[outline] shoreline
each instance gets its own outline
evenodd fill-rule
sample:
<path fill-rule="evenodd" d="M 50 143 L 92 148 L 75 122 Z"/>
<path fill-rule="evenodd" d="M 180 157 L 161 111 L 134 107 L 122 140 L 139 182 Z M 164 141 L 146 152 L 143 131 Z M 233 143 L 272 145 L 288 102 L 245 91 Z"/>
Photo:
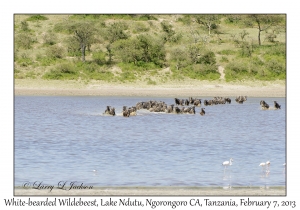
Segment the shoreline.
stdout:
<path fill-rule="evenodd" d="M 116 83 L 109 83 L 93 81 L 86 84 L 82 82 L 74 81 L 57 81 L 21 79 L 16 79 L 14 85 L 14 95 L 25 95 L 66 96 L 141 96 L 164 97 L 178 97 L 180 96 L 185 97 L 210 96 L 235 97 L 240 95 L 244 95 L 250 97 L 286 97 L 286 89 L 285 82 L 281 81 L 277 82 L 251 82 L 251 81 L 240 83 L 227 83 L 223 81 L 212 82 L 204 81 L 186 81 L 183 83 L 177 82 L 173 82 L 157 85 L 149 85 L 142 83 L 126 83 L 122 84 Z"/>
<path fill-rule="evenodd" d="M 244 186 L 244 187 L 184 187 L 96 187 L 92 189 L 78 189 L 64 190 L 55 188 L 51 191 L 48 189 L 39 190 L 37 189 L 25 189 L 21 187 L 14 187 L 14 195 L 17 196 L 36 196 L 40 195 L 51 196 L 66 196 L 70 195 L 87 196 L 99 195 L 106 196 L 197 196 L 262 196 L 286 196 L 286 186 L 259 187 L 248 187 Z"/>

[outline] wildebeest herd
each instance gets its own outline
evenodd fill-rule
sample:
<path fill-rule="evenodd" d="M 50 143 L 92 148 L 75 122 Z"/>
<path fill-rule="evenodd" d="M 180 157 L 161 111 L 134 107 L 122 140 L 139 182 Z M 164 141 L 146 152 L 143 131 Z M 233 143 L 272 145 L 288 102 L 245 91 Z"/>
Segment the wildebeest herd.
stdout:
<path fill-rule="evenodd" d="M 202 99 L 199 99 L 190 97 L 187 99 L 181 99 L 175 98 L 175 104 L 167 105 L 165 102 L 152 100 L 145 102 L 139 102 L 134 106 L 131 107 L 123 106 L 122 115 L 125 117 L 133 116 L 137 115 L 137 110 L 145 109 L 151 112 L 160 112 L 178 114 L 196 114 L 195 108 L 196 106 L 200 107 L 202 103 Z M 227 97 L 215 97 L 210 100 L 204 100 L 203 103 L 205 106 L 223 104 L 227 104 L 225 103 L 231 104 L 231 99 Z M 103 114 L 107 115 L 116 116 L 115 107 L 108 106 Z M 247 96 L 238 96 L 235 100 L 237 103 L 242 104 L 247 100 Z M 270 107 L 263 99 L 260 103 L 262 109 L 269 109 Z M 274 100 L 274 109 L 279 109 L 282 107 Z M 199 114 L 204 117 L 205 114 L 205 108 L 201 108 L 201 112 Z"/>
<path fill-rule="evenodd" d="M 263 110 L 264 109 L 269 109 L 270 107 L 263 99 L 262 101 L 261 99 L 260 104 Z M 281 105 L 278 104 L 277 101 L 274 101 L 274 108 L 277 109 L 281 109 Z"/>

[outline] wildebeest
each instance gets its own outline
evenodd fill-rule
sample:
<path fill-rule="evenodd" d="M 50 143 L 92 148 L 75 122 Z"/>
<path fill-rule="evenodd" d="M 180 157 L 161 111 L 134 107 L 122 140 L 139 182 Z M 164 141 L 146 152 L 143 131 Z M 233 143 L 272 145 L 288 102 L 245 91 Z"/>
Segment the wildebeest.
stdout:
<path fill-rule="evenodd" d="M 187 107 L 182 110 L 182 113 L 191 114 L 195 114 L 195 106 L 190 106 L 192 107 Z"/>
<path fill-rule="evenodd" d="M 190 102 L 189 101 L 187 98 L 185 101 L 185 105 L 188 106 Z"/>
<path fill-rule="evenodd" d="M 110 106 L 107 106 L 106 110 L 105 110 L 104 114 L 106 114 L 110 115 L 115 116 L 115 108 Z"/>
<path fill-rule="evenodd" d="M 278 104 L 277 101 L 274 101 L 274 105 L 275 109 L 281 109 L 281 105 Z"/>
<path fill-rule="evenodd" d="M 229 104 L 231 104 L 231 99 L 229 98 L 225 98 L 225 101 Z"/>
<path fill-rule="evenodd" d="M 186 100 L 182 99 L 175 98 L 175 104 L 178 105 L 184 106 L 185 101 Z"/>
<path fill-rule="evenodd" d="M 201 99 L 195 99 L 193 105 L 197 106 L 201 106 Z"/>
<path fill-rule="evenodd" d="M 149 100 L 151 101 L 145 102 L 139 102 L 136 104 L 136 108 L 139 110 L 140 109 L 146 109 L 152 112 L 164 112 L 167 108 L 167 104 L 164 102 L 158 101 L 160 102 Z"/>
<path fill-rule="evenodd" d="M 247 96 L 240 96 L 236 97 L 235 101 L 238 103 L 243 104 L 243 102 L 247 100 Z"/>
<path fill-rule="evenodd" d="M 212 105 L 213 105 L 213 104 L 212 100 L 204 100 L 204 104 L 205 106 Z"/>
<path fill-rule="evenodd" d="M 201 114 L 202 116 L 205 115 L 205 111 L 203 110 L 206 108 L 201 108 L 200 116 Z"/>
<path fill-rule="evenodd" d="M 195 108 L 195 106 L 192 106 L 188 113 L 193 114 L 195 114 L 196 113 Z"/>
<path fill-rule="evenodd" d="M 123 112 L 122 113 L 124 117 L 129 117 L 130 116 L 130 112 L 128 111 L 126 106 L 123 106 Z"/>
<path fill-rule="evenodd" d="M 139 110 L 144 108 L 144 102 L 139 102 L 136 104 L 136 108 Z"/>
<path fill-rule="evenodd" d="M 167 113 L 173 113 L 174 104 L 173 104 L 169 106 L 166 107 L 168 108 L 164 111 Z"/>
<path fill-rule="evenodd" d="M 176 108 L 175 106 L 173 112 L 177 114 L 180 114 L 181 110 L 176 106 Z"/>
<path fill-rule="evenodd" d="M 190 104 L 194 104 L 194 101 L 194 100 L 196 100 L 191 97 L 189 97 L 189 100 Z"/>
<path fill-rule="evenodd" d="M 261 99 L 260 104 L 263 109 L 269 109 L 269 105 L 263 100 L 262 101 Z"/>
<path fill-rule="evenodd" d="M 137 115 L 136 111 L 137 113 L 137 108 L 135 106 L 131 106 L 133 107 L 128 108 L 129 115 L 132 116 L 136 116 Z"/>

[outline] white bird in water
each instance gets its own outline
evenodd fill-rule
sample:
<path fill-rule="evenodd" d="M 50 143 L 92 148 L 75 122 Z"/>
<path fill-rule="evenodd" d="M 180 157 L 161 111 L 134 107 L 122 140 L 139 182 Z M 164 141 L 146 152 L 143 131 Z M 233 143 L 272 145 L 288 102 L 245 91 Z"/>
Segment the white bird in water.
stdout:
<path fill-rule="evenodd" d="M 258 165 L 261 167 L 262 167 L 262 175 L 265 170 L 265 166 L 267 165 L 263 162 Z"/>
<path fill-rule="evenodd" d="M 266 174 L 266 175 L 270 172 L 269 169 L 270 161 L 266 161 L 268 162 L 263 163 L 265 162 L 260 163 L 259 166 L 262 167 L 262 173 L 265 172 Z"/>
<path fill-rule="evenodd" d="M 283 164 L 284 167 L 283 172 L 287 171 L 286 170 L 286 163 Z"/>
<path fill-rule="evenodd" d="M 224 166 L 224 174 L 225 172 L 225 171 L 227 167 L 227 166 L 231 166 L 233 161 L 233 160 L 231 157 L 229 161 L 224 161 L 222 165 Z"/>

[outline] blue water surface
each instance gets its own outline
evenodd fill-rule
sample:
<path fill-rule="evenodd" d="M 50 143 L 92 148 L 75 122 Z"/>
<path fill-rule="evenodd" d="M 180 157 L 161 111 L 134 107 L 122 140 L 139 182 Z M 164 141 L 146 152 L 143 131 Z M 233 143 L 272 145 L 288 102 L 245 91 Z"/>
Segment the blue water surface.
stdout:
<path fill-rule="evenodd" d="M 164 101 L 168 104 L 174 103 L 174 98 L 136 97 L 44 96 L 15 96 L 14 131 L 14 178 L 16 186 L 20 186 L 25 182 L 41 181 L 45 184 L 56 184 L 61 181 L 76 181 L 87 185 L 100 186 L 256 186 L 284 186 L 286 181 L 283 163 L 286 163 L 286 111 L 285 98 L 250 98 L 243 104 L 237 104 L 232 96 L 232 104 L 205 106 L 206 116 L 199 115 L 200 107 L 196 107 L 196 115 L 155 113 L 140 109 L 137 116 L 126 118 L 121 115 L 122 106 L 134 106 L 137 102 L 151 100 Z M 117 116 L 104 116 L 103 113 L 107 105 L 114 106 L 116 110 Z M 259 163 L 271 161 L 269 176 L 263 174 Z M 265 100 L 270 106 L 271 110 L 261 110 L 259 100 Z M 222 162 L 234 158 L 233 164 L 225 172 Z M 273 104 L 274 99 L 281 105 L 281 110 L 273 110 Z M 210 99 L 213 97 L 198 97 L 204 99 Z"/>

